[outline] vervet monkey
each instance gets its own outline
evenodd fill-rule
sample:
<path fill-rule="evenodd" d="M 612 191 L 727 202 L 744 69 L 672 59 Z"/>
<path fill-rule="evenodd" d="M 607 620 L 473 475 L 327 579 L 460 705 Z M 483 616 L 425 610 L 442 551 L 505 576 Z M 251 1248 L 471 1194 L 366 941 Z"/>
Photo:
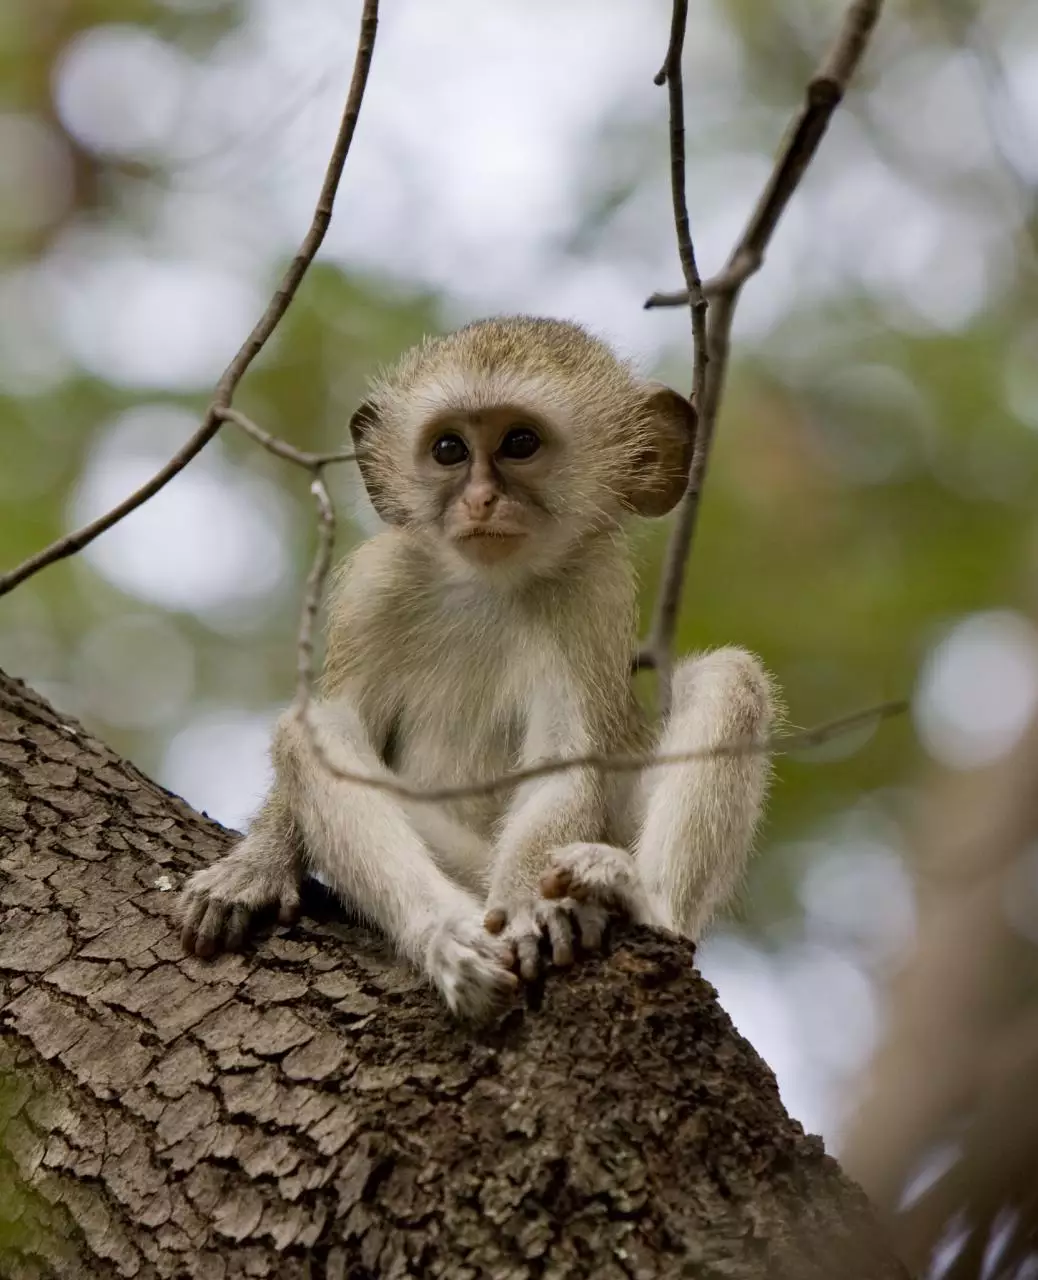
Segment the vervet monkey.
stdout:
<path fill-rule="evenodd" d="M 573 323 L 521 317 L 483 321 L 416 347 L 376 380 L 350 425 L 363 482 L 387 529 L 353 551 L 338 574 L 329 602 L 325 664 L 311 727 L 333 765 L 431 788 L 467 783 L 559 756 L 649 751 L 655 738 L 632 692 L 630 674 L 636 635 L 635 579 L 621 527 L 627 515 L 662 516 L 676 505 L 687 485 L 697 418 L 688 400 L 664 386 L 639 380 L 604 344 Z M 641 778 L 584 768 L 520 782 L 510 790 L 436 806 L 408 801 L 337 778 L 316 756 L 304 725 L 287 713 L 273 734 L 274 785 L 249 833 L 227 857 L 190 877 L 183 896 L 183 946 L 201 957 L 241 945 L 255 912 L 274 906 L 286 922 L 298 912 L 300 877 L 315 870 L 423 969 L 455 1014 L 476 1019 L 492 1015 L 539 969 L 542 944 L 559 966 L 572 962 L 575 942 L 597 949 L 611 910 L 694 937 L 741 876 L 765 796 L 770 767 L 762 753 L 719 755 L 647 770 Z M 655 745 L 671 753 L 767 737 L 776 703 L 771 681 L 755 656 L 729 647 L 681 664 L 673 674 L 672 711 Z"/>

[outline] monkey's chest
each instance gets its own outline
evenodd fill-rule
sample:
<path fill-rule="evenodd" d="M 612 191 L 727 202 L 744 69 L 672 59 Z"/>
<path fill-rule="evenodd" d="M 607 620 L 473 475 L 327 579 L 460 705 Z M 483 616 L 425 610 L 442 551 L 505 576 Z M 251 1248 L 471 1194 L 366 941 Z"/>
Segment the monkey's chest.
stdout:
<path fill-rule="evenodd" d="M 405 782 L 425 790 L 477 784 L 513 769 L 520 760 L 525 729 L 518 714 L 511 708 L 471 699 L 446 700 L 432 696 L 412 698 L 398 717 L 388 764 Z M 511 797 L 511 788 L 485 795 L 461 798 L 444 803 L 442 810 L 488 840 Z"/>

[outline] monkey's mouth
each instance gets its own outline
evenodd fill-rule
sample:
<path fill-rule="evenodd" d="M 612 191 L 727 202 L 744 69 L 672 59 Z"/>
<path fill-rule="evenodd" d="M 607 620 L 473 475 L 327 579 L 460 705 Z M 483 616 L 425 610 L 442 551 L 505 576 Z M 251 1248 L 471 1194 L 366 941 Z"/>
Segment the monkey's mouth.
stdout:
<path fill-rule="evenodd" d="M 456 543 L 463 552 L 469 553 L 482 560 L 496 560 L 506 558 L 514 552 L 525 538 L 525 531 L 498 527 L 477 527 L 463 530 L 456 535 Z"/>
<path fill-rule="evenodd" d="M 521 530 L 505 529 L 494 527 L 478 527 L 464 530 L 458 536 L 459 540 L 504 539 L 517 539 L 525 536 Z"/>

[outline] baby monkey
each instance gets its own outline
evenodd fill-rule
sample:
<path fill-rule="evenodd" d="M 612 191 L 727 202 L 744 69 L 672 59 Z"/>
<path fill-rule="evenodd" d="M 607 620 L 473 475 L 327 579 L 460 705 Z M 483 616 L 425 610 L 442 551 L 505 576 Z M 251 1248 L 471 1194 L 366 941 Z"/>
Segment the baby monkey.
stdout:
<path fill-rule="evenodd" d="M 671 716 L 658 735 L 651 730 L 632 691 L 630 673 L 637 623 L 634 573 L 621 527 L 627 515 L 663 516 L 686 489 L 697 419 L 689 401 L 662 385 L 641 381 L 602 343 L 573 323 L 518 317 L 484 321 L 421 344 L 377 380 L 349 424 L 364 485 L 387 529 L 355 550 L 337 574 L 329 605 L 325 664 L 311 729 L 334 766 L 433 788 L 472 782 L 559 756 L 701 749 L 767 738 L 775 708 L 773 684 L 755 656 L 731 647 L 680 664 L 673 675 Z M 275 782 L 248 834 L 227 857 L 190 877 L 182 898 L 184 948 L 202 957 L 241 946 L 255 913 L 274 906 L 284 922 L 297 915 L 301 877 L 313 869 L 424 971 L 455 1014 L 475 1020 L 491 1016 L 510 1001 L 519 980 L 536 978 L 544 950 L 558 966 L 572 963 L 575 945 L 596 950 L 611 912 L 696 937 L 742 874 L 766 793 L 770 767 L 762 753 L 703 756 L 689 763 L 647 769 L 641 777 L 582 768 L 517 783 L 510 789 L 438 806 L 413 803 L 339 779 L 317 757 L 304 727 L 286 714 L 273 735 Z"/>

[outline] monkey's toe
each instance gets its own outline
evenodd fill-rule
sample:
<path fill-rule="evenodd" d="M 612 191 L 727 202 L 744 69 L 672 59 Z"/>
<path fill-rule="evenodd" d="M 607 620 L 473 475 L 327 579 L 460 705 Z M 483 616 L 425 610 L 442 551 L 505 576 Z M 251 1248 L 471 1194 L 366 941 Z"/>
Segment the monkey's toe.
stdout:
<path fill-rule="evenodd" d="M 596 903 L 578 903 L 574 907 L 574 915 L 579 932 L 581 949 L 587 952 L 592 953 L 602 950 L 609 921 L 609 913 L 606 908 Z"/>
<path fill-rule="evenodd" d="M 559 967 L 568 967 L 574 963 L 574 934 L 573 923 L 568 912 L 553 912 L 547 918 L 546 923 L 553 964 Z"/>

